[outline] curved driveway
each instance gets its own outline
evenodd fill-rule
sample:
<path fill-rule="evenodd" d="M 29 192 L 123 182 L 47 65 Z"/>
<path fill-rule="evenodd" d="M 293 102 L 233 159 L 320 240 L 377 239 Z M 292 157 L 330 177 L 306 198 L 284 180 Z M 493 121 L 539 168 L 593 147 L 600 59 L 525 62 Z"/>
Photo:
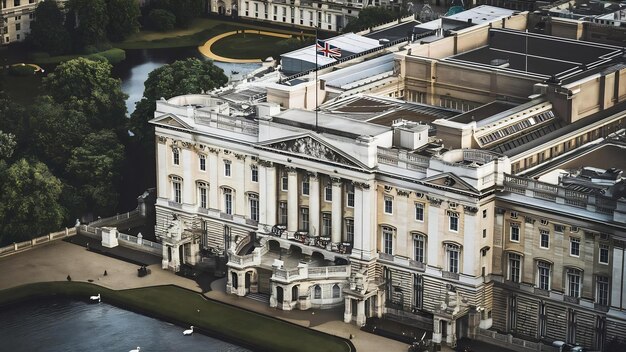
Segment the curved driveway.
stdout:
<path fill-rule="evenodd" d="M 234 31 L 224 33 L 216 36 L 206 41 L 204 45 L 198 47 L 199 52 L 206 57 L 215 61 L 231 63 L 261 63 L 263 59 L 245 59 L 227 58 L 216 54 L 211 51 L 211 46 L 216 42 L 224 38 L 229 36 L 234 35 L 241 33 L 245 33 L 254 34 L 284 38 L 291 38 L 292 35 L 264 31 L 258 30 L 240 30 Z"/>

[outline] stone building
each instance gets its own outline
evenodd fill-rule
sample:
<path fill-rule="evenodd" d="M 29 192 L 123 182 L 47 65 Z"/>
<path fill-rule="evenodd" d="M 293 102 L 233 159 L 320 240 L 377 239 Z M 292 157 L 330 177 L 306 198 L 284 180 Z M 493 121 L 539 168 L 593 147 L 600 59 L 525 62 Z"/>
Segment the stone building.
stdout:
<path fill-rule="evenodd" d="M 619 161 L 625 143 L 614 136 L 623 135 L 626 100 L 624 58 L 620 48 L 515 31 L 527 25 L 523 13 L 446 32 L 437 31 L 400 50 L 319 75 L 326 82 L 274 83 L 265 85 L 267 103 L 253 103 L 254 109 L 244 109 L 217 95 L 186 95 L 158 101 L 154 119 L 157 141 L 158 198 L 156 232 L 165 245 L 163 267 L 176 270 L 180 264 L 200 261 L 202 247 L 228 252 L 228 294 L 265 296 L 271 306 L 286 310 L 344 306 L 344 321 L 364 325 L 369 317 L 397 317 L 433 332 L 432 341 L 454 345 L 457 339 L 493 330 L 535 343 L 562 340 L 600 349 L 626 327 L 623 247 L 626 223 L 621 174 L 610 167 L 626 169 Z M 174 213 L 181 229 L 180 237 L 170 236 Z M 311 103 L 311 89 L 317 89 L 323 105 Z M 369 81 L 363 72 L 374 72 L 382 83 Z M 611 141 L 611 148 L 598 148 L 604 141 Z M 562 169 L 568 176 L 554 177 Z"/>

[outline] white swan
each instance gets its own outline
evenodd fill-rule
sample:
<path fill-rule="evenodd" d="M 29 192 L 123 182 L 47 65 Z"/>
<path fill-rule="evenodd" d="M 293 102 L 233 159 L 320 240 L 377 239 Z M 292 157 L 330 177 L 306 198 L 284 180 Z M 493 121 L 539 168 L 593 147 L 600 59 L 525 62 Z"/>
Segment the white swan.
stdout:
<path fill-rule="evenodd" d="M 140 352 L 140 347 L 136 347 L 138 348 L 128 351 L 131 352 Z"/>
<path fill-rule="evenodd" d="M 101 301 L 101 297 L 99 293 L 97 296 L 90 296 L 90 300 L 95 301 L 96 301 L 100 302 Z"/>
<path fill-rule="evenodd" d="M 191 326 L 190 329 L 184 331 L 183 334 L 184 335 L 191 335 L 193 332 L 193 328 L 195 327 Z"/>

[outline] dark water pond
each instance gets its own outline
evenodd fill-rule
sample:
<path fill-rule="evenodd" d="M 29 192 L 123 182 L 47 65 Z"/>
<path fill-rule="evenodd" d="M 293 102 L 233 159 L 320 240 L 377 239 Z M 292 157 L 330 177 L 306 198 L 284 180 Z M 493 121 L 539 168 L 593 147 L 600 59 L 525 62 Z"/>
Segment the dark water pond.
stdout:
<path fill-rule="evenodd" d="M 141 347 L 140 352 L 166 352 L 173 351 L 198 352 L 202 351 L 233 352 L 249 351 L 244 348 L 197 333 L 190 336 L 183 336 L 182 332 L 185 328 L 118 308 L 104 303 L 90 303 L 65 299 L 49 299 L 25 303 L 0 311 L 0 351 L 39 351 L 43 352 L 96 351 L 126 352 Z"/>
<path fill-rule="evenodd" d="M 143 95 L 144 83 L 148 77 L 149 73 L 165 64 L 169 64 L 175 61 L 190 58 L 197 58 L 206 60 L 198 51 L 196 47 L 185 47 L 181 48 L 155 49 L 140 49 L 126 50 L 126 60 L 116 65 L 113 69 L 113 75 L 122 80 L 122 89 L 129 97 L 126 103 L 129 115 L 134 111 L 135 103 L 140 100 Z M 238 80 L 244 75 L 253 71 L 261 66 L 260 64 L 238 64 L 215 62 L 216 65 L 224 70 L 225 74 L 232 80 Z"/>

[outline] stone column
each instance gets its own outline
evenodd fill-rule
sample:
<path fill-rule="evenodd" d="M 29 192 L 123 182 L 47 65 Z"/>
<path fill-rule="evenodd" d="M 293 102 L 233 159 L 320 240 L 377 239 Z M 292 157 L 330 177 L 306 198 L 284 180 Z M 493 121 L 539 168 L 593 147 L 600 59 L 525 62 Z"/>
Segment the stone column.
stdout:
<path fill-rule="evenodd" d="M 360 299 L 357 303 L 357 308 L 356 325 L 359 326 L 364 326 L 366 322 L 365 311 L 365 301 Z"/>
<path fill-rule="evenodd" d="M 168 152 L 172 152 L 166 145 L 167 138 L 163 137 L 157 137 L 157 162 L 156 169 L 162 171 L 158 173 L 157 193 L 157 197 L 162 198 L 170 198 L 167 192 L 169 178 L 169 174 L 167 166 L 167 162 Z"/>
<path fill-rule="evenodd" d="M 237 272 L 238 279 L 237 296 L 241 296 L 242 297 L 246 295 L 245 278 L 245 273 L 239 272 Z"/>
<path fill-rule="evenodd" d="M 428 249 L 427 258 L 429 266 L 441 267 L 445 268 L 445 260 L 440 257 L 439 251 L 441 243 L 440 244 L 439 227 L 439 218 L 441 199 L 432 197 L 428 197 L 429 202 L 427 215 L 428 227 L 428 241 L 427 245 Z"/>
<path fill-rule="evenodd" d="M 610 303 L 611 309 L 622 310 L 626 308 L 626 284 L 624 278 L 625 278 L 626 266 L 625 249 L 617 246 L 613 246 L 612 271 L 611 296 L 610 294 L 611 301 Z"/>
<path fill-rule="evenodd" d="M 341 242 L 342 226 L 342 186 L 342 182 L 340 178 L 332 178 L 332 218 L 331 243 L 337 243 Z"/>
<path fill-rule="evenodd" d="M 432 342 L 435 343 L 440 344 L 442 341 L 441 324 L 441 320 L 438 318 L 434 318 L 433 328 L 434 328 L 433 334 L 432 337 Z"/>
<path fill-rule="evenodd" d="M 162 269 L 167 269 L 168 267 L 169 262 L 168 259 L 168 248 L 170 248 L 170 247 L 166 245 L 162 245 Z"/>
<path fill-rule="evenodd" d="M 272 226 L 276 224 L 276 171 L 272 162 L 259 160 L 259 208 L 260 206 L 259 212 L 260 214 L 259 225 L 265 225 Z"/>
<path fill-rule="evenodd" d="M 208 207 L 212 209 L 220 209 L 219 200 L 219 192 L 218 173 L 221 172 L 218 163 L 218 150 L 211 148 L 209 148 L 210 153 L 208 155 L 208 167 L 207 167 L 209 178 L 208 203 Z"/>
<path fill-rule="evenodd" d="M 183 147 L 180 148 L 180 164 L 183 169 L 183 173 L 182 177 L 183 179 L 182 190 L 182 203 L 187 204 L 195 204 L 195 194 L 196 185 L 195 180 L 193 176 L 193 171 L 196 170 L 197 166 L 193 165 L 192 155 L 197 155 L 185 146 L 189 145 L 187 143 L 183 143 Z"/>
<path fill-rule="evenodd" d="M 345 297 L 344 302 L 344 323 L 350 323 L 352 318 L 351 305 L 351 303 L 352 299 L 348 297 Z"/>
<path fill-rule="evenodd" d="M 298 181 L 297 172 L 296 168 L 289 167 L 285 169 L 288 173 L 288 214 L 287 231 L 292 233 L 298 230 Z"/>
<path fill-rule="evenodd" d="M 354 226 L 354 242 L 351 256 L 355 258 L 367 260 L 371 258 L 372 250 L 372 236 L 375 236 L 376 232 L 372 230 L 372 222 L 376 217 L 376 207 L 375 200 L 370 199 L 375 192 L 370 191 L 370 184 L 354 182 L 355 190 Z"/>
<path fill-rule="evenodd" d="M 320 225 L 320 189 L 319 178 L 316 173 L 309 173 L 309 195 L 309 233 L 316 235 L 320 235 L 321 232 L 319 227 Z"/>
<path fill-rule="evenodd" d="M 466 274 L 474 276 L 480 275 L 481 269 L 477 264 L 481 257 L 477 257 L 474 253 L 478 253 L 479 248 L 476 249 L 478 231 L 476 228 L 476 214 L 479 208 L 467 206 L 463 206 L 464 213 L 463 218 L 464 232 L 463 253 L 462 257 L 463 265 L 460 272 Z"/>

